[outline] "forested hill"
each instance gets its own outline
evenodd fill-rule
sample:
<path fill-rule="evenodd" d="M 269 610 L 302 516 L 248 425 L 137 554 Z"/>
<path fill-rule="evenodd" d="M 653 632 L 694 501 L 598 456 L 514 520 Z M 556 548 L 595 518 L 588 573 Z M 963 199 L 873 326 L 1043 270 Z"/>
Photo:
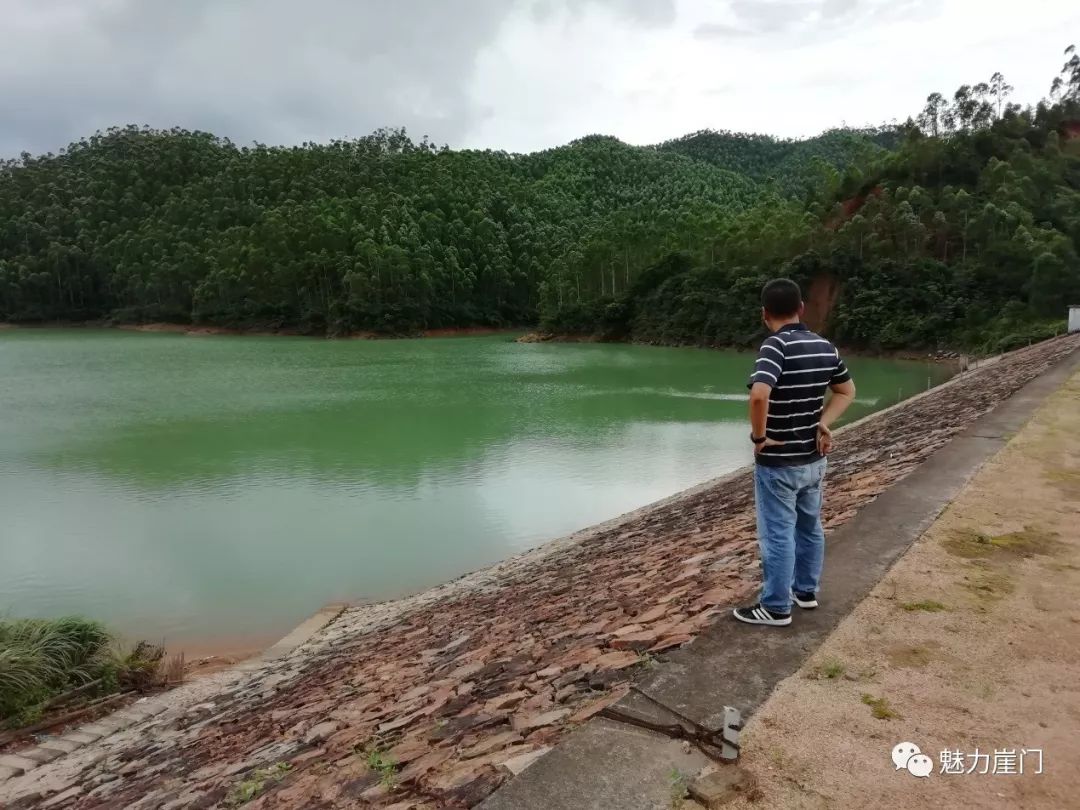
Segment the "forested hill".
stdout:
<path fill-rule="evenodd" d="M 741 173 L 761 183 L 771 183 L 787 195 L 803 196 L 813 194 L 830 168 L 842 171 L 854 164 L 878 157 L 884 150 L 897 148 L 902 139 L 902 131 L 899 127 L 886 125 L 877 128 L 855 129 L 834 129 L 805 140 L 781 139 L 766 135 L 735 133 L 725 131 L 703 130 L 660 144 L 657 149 L 681 154 Z"/>
<path fill-rule="evenodd" d="M 746 344 L 757 336 L 756 292 L 767 277 L 787 272 L 833 303 L 827 327 L 843 343 L 880 348 L 1008 342 L 1055 328 L 1065 303 L 1080 296 L 1080 77 L 1080 59 L 1071 53 L 1050 101 L 1023 109 L 1006 101 L 1010 89 L 1002 77 L 959 89 L 950 100 L 932 93 L 919 117 L 894 130 L 832 131 L 803 143 L 706 131 L 653 147 L 632 147 L 610 137 L 590 136 L 556 149 L 525 155 L 439 148 L 391 129 L 354 141 L 286 147 L 241 147 L 206 133 L 128 128 L 99 133 L 55 155 L 25 156 L 0 164 L 0 321 L 165 320 L 240 327 L 291 328 L 325 335 L 366 329 L 404 335 L 424 328 L 541 323 L 546 329 L 667 343 Z"/>
<path fill-rule="evenodd" d="M 0 173 L 0 318 L 19 321 L 66 319 L 180 320 L 239 326 L 281 326 L 334 334 L 363 328 L 403 333 L 425 327 L 524 323 L 536 320 L 542 288 L 577 301 L 621 293 L 639 270 L 672 249 L 694 249 L 729 216 L 760 198 L 759 188 L 747 177 L 675 154 L 628 146 L 613 138 L 589 136 L 564 147 L 527 155 L 442 149 L 409 140 L 402 131 L 382 131 L 354 141 L 291 148 L 241 147 L 206 133 L 126 128 L 92 136 L 59 154 L 8 162 Z"/>

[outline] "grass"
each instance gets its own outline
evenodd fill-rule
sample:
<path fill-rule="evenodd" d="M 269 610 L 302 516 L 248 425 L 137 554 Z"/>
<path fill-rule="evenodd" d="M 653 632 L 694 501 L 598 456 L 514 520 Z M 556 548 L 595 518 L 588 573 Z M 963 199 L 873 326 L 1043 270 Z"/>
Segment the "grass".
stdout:
<path fill-rule="evenodd" d="M 250 777 L 234 785 L 224 801 L 224 807 L 238 807 L 252 800 L 264 791 L 268 784 L 280 782 L 292 768 L 291 764 L 284 762 L 279 762 L 271 766 L 253 771 Z"/>
<path fill-rule="evenodd" d="M 142 642 L 129 651 L 122 651 L 111 633 L 100 623 L 78 617 L 67 617 L 56 619 L 32 619 L 0 620 L 0 724 L 11 729 L 36 723 L 52 703 L 65 700 L 68 692 L 85 686 L 84 699 L 125 689 L 143 689 L 155 682 L 164 653 L 162 648 Z"/>
<path fill-rule="evenodd" d="M 994 536 L 968 529 L 957 530 L 952 532 L 942 540 L 945 549 L 955 556 L 969 559 L 986 558 L 1001 552 L 1018 556 L 1048 555 L 1056 552 L 1061 545 L 1056 534 L 1036 527 L 1029 526 L 1022 530 Z"/>
<path fill-rule="evenodd" d="M 915 602 L 908 602 L 901 605 L 902 609 L 909 612 L 921 611 L 928 612 L 939 612 L 949 610 L 944 604 L 935 600 L 922 600 Z"/>
<path fill-rule="evenodd" d="M 834 657 L 830 657 L 814 667 L 808 676 L 809 678 L 818 680 L 823 679 L 834 680 L 841 677 L 845 673 L 846 669 L 845 665 L 838 659 Z"/>
<path fill-rule="evenodd" d="M 1050 483 L 1062 490 L 1064 494 L 1071 498 L 1080 498 L 1080 472 L 1065 470 L 1046 471 L 1045 475 Z"/>
<path fill-rule="evenodd" d="M 876 698 L 867 693 L 863 693 L 861 698 L 863 703 L 871 707 L 871 711 L 873 718 L 881 720 L 902 719 L 900 714 L 892 709 L 885 697 Z"/>
<path fill-rule="evenodd" d="M 34 722 L 40 715 L 43 705 L 51 698 L 68 690 L 91 682 L 107 674 L 113 638 L 101 624 L 74 617 L 52 620 L 26 619 L 0 621 L 0 720 L 10 728 Z"/>
<path fill-rule="evenodd" d="M 1015 584 L 1010 576 L 1002 571 L 997 571 L 984 567 L 979 569 L 970 576 L 965 576 L 963 586 L 979 598 L 985 600 L 995 600 L 1000 599 L 1012 593 L 1015 588 Z"/>
<path fill-rule="evenodd" d="M 896 667 L 903 668 L 924 668 L 933 660 L 935 652 L 940 646 L 934 642 L 927 642 L 923 645 L 899 644 L 891 646 L 886 653 L 891 664 Z"/>

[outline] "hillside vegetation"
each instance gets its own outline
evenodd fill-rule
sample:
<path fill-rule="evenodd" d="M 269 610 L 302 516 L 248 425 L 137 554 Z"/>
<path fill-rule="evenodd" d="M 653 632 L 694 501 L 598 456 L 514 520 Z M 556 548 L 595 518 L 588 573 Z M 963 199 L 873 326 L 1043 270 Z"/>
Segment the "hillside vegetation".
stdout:
<path fill-rule="evenodd" d="M 657 149 L 683 155 L 743 174 L 760 183 L 770 184 L 788 196 L 813 196 L 831 169 L 842 171 L 859 162 L 864 162 L 897 145 L 901 139 L 901 131 L 896 126 L 884 126 L 874 129 L 835 129 L 806 140 L 778 139 L 772 136 L 703 130 L 660 144 Z"/>
<path fill-rule="evenodd" d="M 804 142 L 703 131 L 653 147 L 633 147 L 606 136 L 590 136 L 559 148 L 526 155 L 441 148 L 390 129 L 356 140 L 292 147 L 240 146 L 207 133 L 127 127 L 93 135 L 56 155 L 24 156 L 0 165 L 0 319 L 19 322 L 98 320 L 191 322 L 232 327 L 287 328 L 331 336 L 362 329 L 405 335 L 425 328 L 542 323 L 545 329 L 665 343 L 745 344 L 757 334 L 756 292 L 764 278 L 785 271 L 805 283 L 824 278 L 840 290 L 829 328 L 843 343 L 882 348 L 977 343 L 1052 329 L 1067 300 L 1080 297 L 1080 160 L 1073 122 L 1080 118 L 1080 69 L 1072 53 L 1049 101 L 1026 109 L 1007 103 L 1009 89 L 1003 78 L 959 90 L 950 101 L 934 93 L 916 122 L 873 130 L 834 130 Z"/>
<path fill-rule="evenodd" d="M 767 199 L 728 217 L 699 250 L 667 257 L 641 274 L 624 296 L 584 300 L 575 306 L 546 306 L 543 327 L 551 332 L 594 332 L 613 339 L 710 345 L 746 345 L 761 335 L 755 294 L 767 279 L 780 273 L 794 277 L 812 293 L 823 287 L 837 292 L 824 326 L 835 339 L 848 346 L 882 349 L 952 346 L 997 352 L 1061 331 L 1066 306 L 1080 300 L 1080 60 L 1071 47 L 1061 75 L 1053 84 L 1053 99 L 1025 109 L 1006 102 L 1011 89 L 999 73 L 987 83 L 960 87 L 949 101 L 934 92 L 919 115 L 901 127 L 897 149 L 864 152 L 841 173 L 817 160 L 821 181 L 804 199 Z M 689 138 L 711 154 L 735 154 L 742 163 L 775 149 L 766 138 L 762 149 L 747 150 L 746 142 L 713 133 Z"/>

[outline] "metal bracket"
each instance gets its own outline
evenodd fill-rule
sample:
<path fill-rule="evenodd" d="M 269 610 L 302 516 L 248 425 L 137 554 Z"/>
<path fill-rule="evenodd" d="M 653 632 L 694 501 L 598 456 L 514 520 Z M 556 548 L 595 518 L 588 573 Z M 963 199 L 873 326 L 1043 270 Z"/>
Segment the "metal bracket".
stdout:
<path fill-rule="evenodd" d="M 742 728 L 741 715 L 738 709 L 725 705 L 723 725 L 720 730 L 713 730 L 684 715 L 633 685 L 632 691 L 679 720 L 673 724 L 657 723 L 611 706 L 605 708 L 598 714 L 606 718 L 656 732 L 672 738 L 686 740 L 714 761 L 730 763 L 738 759 L 740 747 L 739 736 Z"/>
<path fill-rule="evenodd" d="M 741 714 L 737 708 L 725 706 L 723 726 L 721 733 L 721 758 L 732 763 L 738 759 L 740 748 L 740 733 L 743 727 L 741 719 Z"/>

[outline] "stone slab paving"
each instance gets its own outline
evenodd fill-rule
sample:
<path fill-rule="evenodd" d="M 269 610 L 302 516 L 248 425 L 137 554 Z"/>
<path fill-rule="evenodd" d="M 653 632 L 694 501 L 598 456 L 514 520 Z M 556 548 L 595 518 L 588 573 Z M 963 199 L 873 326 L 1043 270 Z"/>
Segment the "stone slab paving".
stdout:
<path fill-rule="evenodd" d="M 127 714 L 133 725 L 0 783 L 0 803 L 9 807 L 148 808 L 221 806 L 240 783 L 263 785 L 250 807 L 391 807 L 395 810 L 478 805 L 525 762 L 546 762 L 538 755 L 626 692 L 626 684 L 710 627 L 718 613 L 754 592 L 758 573 L 749 471 L 744 470 L 414 598 L 348 610 L 308 643 L 274 661 L 253 662 L 180 688 L 165 700 L 166 709 L 151 718 Z M 826 527 L 837 528 L 981 416 L 1080 345 L 1080 338 L 1069 336 L 1022 350 L 846 430 L 840 451 L 832 457 Z"/>

